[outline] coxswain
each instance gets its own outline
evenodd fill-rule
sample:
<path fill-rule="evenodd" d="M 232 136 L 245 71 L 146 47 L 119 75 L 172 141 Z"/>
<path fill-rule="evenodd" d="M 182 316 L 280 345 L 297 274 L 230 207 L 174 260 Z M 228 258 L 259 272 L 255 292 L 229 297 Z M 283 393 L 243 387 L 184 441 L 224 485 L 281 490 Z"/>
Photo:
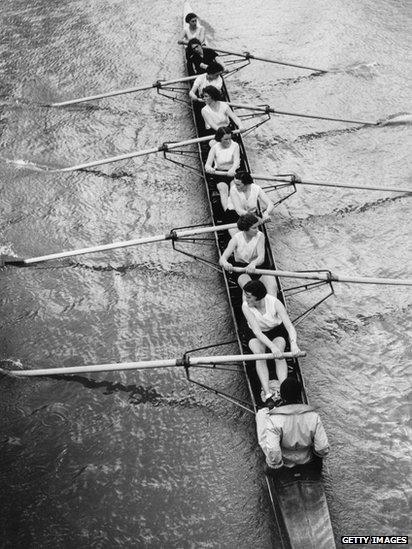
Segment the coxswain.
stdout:
<path fill-rule="evenodd" d="M 203 47 L 199 39 L 198 38 L 194 38 L 188 41 L 186 52 L 187 61 L 192 64 L 195 73 L 200 74 L 205 72 L 209 64 L 217 59 L 218 55 L 212 48 Z"/>
<path fill-rule="evenodd" d="M 186 45 L 190 42 L 189 41 L 195 38 L 199 40 L 202 45 L 205 45 L 205 30 L 203 26 L 199 23 L 197 15 L 192 12 L 186 15 L 185 20 L 186 25 L 185 26 L 181 40 L 178 43 Z"/>
<path fill-rule="evenodd" d="M 250 329 L 248 336 L 249 340 L 248 344 L 253 354 L 263 354 L 267 347 L 275 358 L 277 380 L 281 383 L 287 378 L 288 371 L 286 359 L 279 357 L 284 352 L 287 340 L 289 340 L 291 353 L 299 353 L 296 331 L 283 304 L 275 295 L 271 295 L 261 280 L 252 280 L 243 286 L 243 297 L 242 310 Z M 276 398 L 271 392 L 269 386 L 269 372 L 266 360 L 256 360 L 256 369 L 265 397 L 265 404 L 270 408 L 274 407 Z"/>
<path fill-rule="evenodd" d="M 221 95 L 223 84 L 223 78 L 222 80 L 223 66 L 219 63 L 212 61 L 208 66 L 205 73 L 201 74 L 197 76 L 189 93 L 189 95 L 193 101 L 204 103 L 203 96 L 203 91 L 205 87 L 209 86 L 213 86 L 218 89 Z"/>
<path fill-rule="evenodd" d="M 247 283 L 253 279 L 262 279 L 270 293 L 276 294 L 277 288 L 275 278 L 270 276 L 262 276 L 254 272 L 257 267 L 266 268 L 270 266 L 265 264 L 265 236 L 258 228 L 262 221 L 258 216 L 249 213 L 239 217 L 237 224 L 238 231 L 233 235 L 219 261 L 220 265 L 227 271 L 232 272 L 234 267 L 246 268 L 246 272 L 239 275 L 237 281 L 241 289 Z M 233 256 L 232 262 L 227 261 Z"/>
<path fill-rule="evenodd" d="M 215 131 L 220 127 L 228 126 L 231 121 L 241 130 L 242 126 L 241 121 L 237 115 L 233 112 L 228 103 L 220 100 L 221 98 L 219 90 L 215 86 L 208 85 L 203 90 L 203 98 L 206 104 L 201 111 L 202 116 L 204 120 L 206 129 Z"/>
<path fill-rule="evenodd" d="M 230 199 L 233 206 L 239 216 L 248 213 L 257 213 L 259 206 L 263 214 L 261 219 L 265 221 L 268 220 L 270 215 L 274 208 L 274 205 L 262 188 L 253 182 L 253 179 L 249 173 L 245 171 L 237 171 L 234 179 L 230 187 Z"/>
<path fill-rule="evenodd" d="M 283 467 L 290 469 L 303 465 L 320 470 L 322 462 L 321 458 L 327 457 L 330 449 L 326 433 L 318 413 L 310 406 L 302 403 L 302 386 L 294 377 L 289 377 L 282 382 L 280 387 L 281 405 L 269 411 L 267 407 L 257 410 L 256 419 L 258 441 L 265 455 L 268 467 L 272 470 L 278 470 Z"/>

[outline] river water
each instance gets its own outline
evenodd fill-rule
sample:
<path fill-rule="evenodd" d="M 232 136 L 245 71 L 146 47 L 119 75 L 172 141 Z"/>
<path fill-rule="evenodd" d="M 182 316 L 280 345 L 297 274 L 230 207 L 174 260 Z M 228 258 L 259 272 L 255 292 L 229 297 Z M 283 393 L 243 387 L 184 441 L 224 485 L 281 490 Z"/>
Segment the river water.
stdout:
<path fill-rule="evenodd" d="M 187 382 L 180 369 L 140 373 L 113 373 L 26 380 L 0 378 L 1 547 L 25 548 L 200 547 L 279 547 L 251 416 Z M 61 167 L 195 136 L 188 106 L 171 102 L 151 91 L 60 110 L 43 107 L 44 103 L 181 76 L 185 73 L 178 41 L 182 6 L 180 1 L 108 0 L 75 1 L 39 0 L 2 0 L 0 218 L 0 250 L 23 257 L 166 232 L 171 228 L 209 222 L 206 194 L 199 176 L 153 155 L 84 172 L 54 174 L 23 168 L 6 159 Z M 180 357 L 185 350 L 233 339 L 233 327 L 221 276 L 161 243 L 72 259 L 27 269 L 9 267 L 0 271 L 1 296 L 0 355 L 4 367 L 48 367 Z M 400 287 L 336 284 L 335 295 L 298 326 L 300 347 L 308 352 L 301 364 L 311 402 L 319 409 L 333 447 L 327 468 L 326 491 L 338 547 L 342 535 L 403 535 L 408 530 L 408 385 L 410 290 Z M 409 111 L 407 36 L 410 20 L 406 1 L 239 0 L 235 3 L 213 0 L 192 6 L 205 21 L 210 42 L 229 50 L 244 51 L 334 71 L 315 77 L 307 71 L 254 62 L 227 83 L 233 99 L 252 104 L 269 104 L 279 109 L 373 121 Z M 340 274 L 407 278 L 409 199 L 394 193 L 303 187 L 279 207 L 268 232 L 280 269 L 330 269 Z M 407 123 L 375 128 L 290 117 L 276 117 L 245 139 L 252 168 L 262 173 L 298 172 L 304 179 L 406 187 L 410 171 Z M 205 372 L 197 377 L 236 395 L 247 395 L 241 375 Z M 288 302 L 292 318 L 319 296 L 314 294 L 297 295 Z"/>

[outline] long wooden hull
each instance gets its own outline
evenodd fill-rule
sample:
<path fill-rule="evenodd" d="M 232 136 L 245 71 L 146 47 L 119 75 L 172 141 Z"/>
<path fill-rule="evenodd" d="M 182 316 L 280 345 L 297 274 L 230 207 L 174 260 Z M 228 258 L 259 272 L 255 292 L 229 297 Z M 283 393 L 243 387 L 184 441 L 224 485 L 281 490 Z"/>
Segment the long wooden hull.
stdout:
<path fill-rule="evenodd" d="M 335 545 L 328 507 L 319 473 L 303 469 L 299 471 L 287 472 L 276 477 L 266 475 L 268 489 L 283 546 L 295 549 L 333 549 Z M 240 351 L 246 354 L 250 353 L 245 335 L 246 324 L 241 308 L 242 299 L 241 290 L 231 277 L 230 273 L 224 272 L 224 281 L 228 297 L 236 335 Z M 204 167 L 209 150 L 209 143 L 198 143 L 198 150 L 213 224 L 217 226 L 223 223 L 219 196 L 213 178 L 205 172 Z M 252 403 L 255 410 L 261 405 L 260 386 L 254 362 L 243 365 Z M 228 232 L 214 233 L 219 256 L 224 251 L 230 239 Z M 304 385 L 298 360 L 292 358 L 288 363 L 289 375 L 295 376 Z M 202 136 L 204 127 L 199 108 L 192 108 L 194 122 L 198 137 Z M 240 148 L 242 168 L 251 171 L 242 139 L 239 135 L 236 139 Z M 265 227 L 261 227 L 265 235 L 266 249 L 266 258 L 272 270 L 276 268 Z M 278 297 L 286 307 L 281 280 L 277 277 Z M 192 10 L 189 3 L 185 1 L 183 19 Z M 269 364 L 271 379 L 276 377 L 274 363 Z M 225 100 L 230 101 L 226 86 L 224 85 Z M 303 389 L 303 402 L 308 402 L 305 389 Z M 188 73 L 192 74 L 191 67 L 187 66 Z"/>

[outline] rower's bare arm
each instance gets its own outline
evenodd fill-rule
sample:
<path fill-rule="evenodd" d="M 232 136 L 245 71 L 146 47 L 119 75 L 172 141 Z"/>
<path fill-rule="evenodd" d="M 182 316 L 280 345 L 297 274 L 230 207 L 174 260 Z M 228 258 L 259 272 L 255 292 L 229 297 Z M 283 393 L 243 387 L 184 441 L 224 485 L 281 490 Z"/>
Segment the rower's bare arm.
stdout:
<path fill-rule="evenodd" d="M 267 218 L 273 210 L 274 208 L 274 204 L 270 198 L 267 195 L 263 189 L 261 189 L 259 193 L 259 199 L 264 206 L 264 214 L 263 218 Z"/>
<path fill-rule="evenodd" d="M 199 101 L 199 98 L 196 93 L 198 89 L 198 84 L 195 79 L 195 81 L 192 87 L 189 92 L 189 95 L 193 101 Z"/>
<path fill-rule="evenodd" d="M 228 258 L 232 255 L 236 247 L 235 240 L 232 238 L 229 242 L 229 243 L 219 260 L 219 264 L 226 270 L 230 270 L 232 269 L 232 265 L 228 262 Z"/>
<path fill-rule="evenodd" d="M 257 245 L 257 256 L 253 263 L 257 266 L 261 265 L 264 261 L 265 257 L 265 240 L 264 238 L 260 238 Z"/>
<path fill-rule="evenodd" d="M 204 27 L 201 26 L 199 31 L 199 35 L 198 37 L 202 45 L 206 44 L 205 43 L 205 31 Z"/>
<path fill-rule="evenodd" d="M 238 127 L 239 130 L 242 130 L 242 123 L 240 119 L 228 105 L 227 108 L 227 114 L 230 120 L 232 120 L 234 124 Z"/>
<path fill-rule="evenodd" d="M 207 160 L 205 164 L 205 171 L 208 173 L 214 173 L 215 171 L 214 167 L 213 169 L 213 164 L 215 156 L 215 150 L 213 146 L 209 151 Z"/>
<path fill-rule="evenodd" d="M 276 301 L 276 309 L 288 333 L 291 350 L 292 353 L 296 353 L 300 351 L 297 345 L 297 333 L 284 306 L 278 298 Z"/>
<path fill-rule="evenodd" d="M 178 39 L 178 44 L 182 45 L 186 45 L 188 44 L 188 40 L 185 31 L 184 30 L 181 36 L 179 41 Z"/>
<path fill-rule="evenodd" d="M 240 164 L 240 156 L 239 147 L 237 143 L 235 143 L 236 145 L 234 153 L 233 163 L 231 167 L 228 171 L 228 175 L 233 176 L 235 175 L 237 169 L 239 168 Z"/>

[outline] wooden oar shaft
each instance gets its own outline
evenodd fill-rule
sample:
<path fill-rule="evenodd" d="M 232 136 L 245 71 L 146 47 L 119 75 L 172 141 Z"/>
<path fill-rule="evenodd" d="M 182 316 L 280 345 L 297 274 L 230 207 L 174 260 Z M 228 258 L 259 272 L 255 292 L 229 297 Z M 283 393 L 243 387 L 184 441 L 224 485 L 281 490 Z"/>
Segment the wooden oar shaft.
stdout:
<path fill-rule="evenodd" d="M 343 276 L 332 273 L 325 273 L 321 272 L 317 273 L 309 272 L 301 272 L 277 270 L 257 269 L 253 272 L 257 274 L 264 275 L 295 278 L 300 279 L 319 280 L 340 282 L 347 283 L 370 284 L 391 285 L 401 285 L 412 286 L 412 279 L 377 278 L 369 277 L 355 277 Z M 233 271 L 238 272 L 246 272 L 246 268 L 237 267 L 233 267 Z"/>
<path fill-rule="evenodd" d="M 322 69 L 296 64 L 263 57 L 257 56 L 248 52 L 236 52 L 214 48 L 213 48 L 216 52 L 221 53 L 243 57 L 247 59 L 252 59 L 270 63 L 275 64 L 293 67 L 305 69 L 318 72 L 325 73 L 329 72 L 328 70 Z"/>
<path fill-rule="evenodd" d="M 404 188 L 388 187 L 382 187 L 367 185 L 360 185 L 348 183 L 317 182 L 304 180 L 294 180 L 293 183 L 297 185 L 307 185 L 329 187 L 344 188 L 348 188 L 364 190 L 396 192 L 410 194 L 412 194 L 412 190 Z M 281 176 L 278 177 L 274 176 L 268 176 L 260 174 L 256 174 L 252 173 L 251 175 L 254 179 L 258 180 L 271 181 L 275 181 L 282 182 Z"/>
<path fill-rule="evenodd" d="M 202 137 L 191 139 L 173 143 L 164 143 L 156 147 L 149 149 L 134 151 L 125 154 L 89 162 L 58 169 L 50 170 L 52 172 L 69 172 L 94 167 L 110 163 L 113 163 L 133 158 L 167 151 L 197 143 L 208 141 L 212 138 L 210 135 Z"/>
<path fill-rule="evenodd" d="M 338 118 L 319 115 L 314 115 L 308 114 L 298 113 L 287 111 L 280 111 L 268 106 L 267 107 L 248 105 L 250 104 L 242 104 L 230 102 L 229 105 L 232 107 L 258 111 L 259 112 L 263 112 L 277 114 L 314 119 L 327 120 L 340 122 L 357 124 L 366 125 L 378 125 L 377 122 L 364 121 L 347 119 Z"/>
<path fill-rule="evenodd" d="M 194 357 L 189 357 L 185 360 L 181 359 L 167 359 L 135 362 L 115 363 L 56 368 L 50 368 L 27 370 L 0 370 L 3 374 L 10 374 L 20 377 L 27 377 L 76 374 L 115 371 L 155 369 L 173 367 L 179 367 L 204 364 L 221 364 L 233 362 L 243 361 L 264 360 L 273 358 L 273 354 L 269 353 L 249 355 L 198 356 Z M 282 353 L 281 358 L 301 357 L 306 356 L 305 352 L 301 351 L 298 353 Z"/>
<path fill-rule="evenodd" d="M 11 258 L 4 261 L 5 264 L 10 264 L 16 266 L 28 265 L 75 256 L 134 246 L 180 238 L 188 236 L 193 236 L 227 230 L 237 227 L 235 223 L 223 225 L 204 227 L 197 227 L 179 230 L 174 230 L 165 234 L 152 236 L 95 246 L 41 256 L 23 259 L 15 259 Z"/>
<path fill-rule="evenodd" d="M 143 85 L 141 86 L 112 91 L 83 97 L 65 101 L 52 103 L 47 106 L 54 107 L 63 107 L 99 99 L 121 95 L 123 95 L 155 88 L 161 88 L 165 86 L 177 83 L 186 82 L 195 79 L 197 75 L 170 80 L 158 81 L 151 84 Z"/>

